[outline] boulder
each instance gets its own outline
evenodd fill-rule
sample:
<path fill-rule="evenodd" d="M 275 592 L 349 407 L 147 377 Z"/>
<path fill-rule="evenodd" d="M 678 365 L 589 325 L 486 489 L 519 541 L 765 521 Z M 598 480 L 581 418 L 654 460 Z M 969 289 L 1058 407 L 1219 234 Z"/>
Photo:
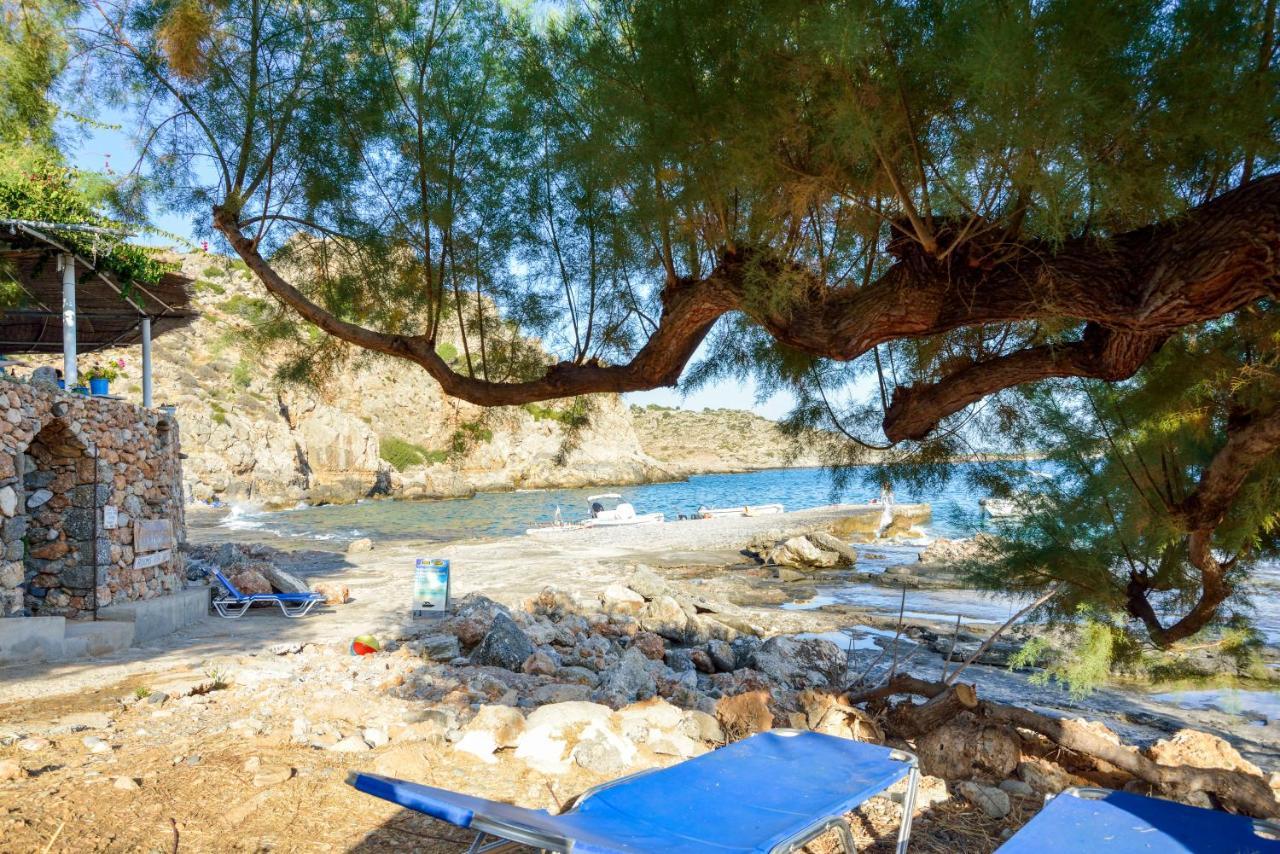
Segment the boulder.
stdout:
<path fill-rule="evenodd" d="M 458 638 L 450 633 L 425 636 L 420 642 L 423 656 L 434 661 L 440 661 L 444 662 L 451 661 L 461 655 L 461 646 Z"/>
<path fill-rule="evenodd" d="M 689 655 L 694 668 L 699 672 L 708 674 L 716 672 L 715 666 L 710 656 L 706 650 L 700 649 L 695 649 L 690 651 Z"/>
<path fill-rule="evenodd" d="M 1242 757 L 1238 751 L 1223 739 L 1202 731 L 1183 729 L 1170 738 L 1157 741 L 1145 750 L 1147 757 L 1162 765 L 1238 771 L 1257 777 L 1264 777 L 1260 768 Z"/>
<path fill-rule="evenodd" d="M 492 627 L 497 615 L 502 614 L 510 618 L 511 614 L 507 608 L 487 597 L 477 594 L 469 594 L 457 603 L 454 612 L 454 616 L 450 618 L 444 628 L 455 635 L 463 646 L 469 647 L 479 643 Z"/>
<path fill-rule="evenodd" d="M 647 603 L 637 616 L 641 630 L 652 632 L 670 640 L 681 642 L 685 640 L 689 626 L 689 616 L 674 597 L 667 595 L 660 595 Z"/>
<path fill-rule="evenodd" d="M 660 661 L 664 659 L 665 653 L 665 645 L 663 639 L 657 634 L 646 631 L 641 631 L 635 635 L 631 642 L 631 647 L 638 649 L 649 659 Z"/>
<path fill-rule="evenodd" d="M 842 559 L 838 553 L 817 547 L 805 536 L 795 536 L 776 546 L 767 553 L 766 562 L 773 564 L 801 569 L 824 569 L 833 568 L 840 565 Z"/>
<path fill-rule="evenodd" d="M 514 756 L 536 771 L 548 774 L 560 774 L 570 769 L 571 734 L 578 733 L 578 741 L 589 741 L 598 733 L 607 729 L 612 710 L 602 705 L 584 702 L 565 702 L 543 706 L 533 711 L 526 721 L 525 729 L 518 739 Z"/>
<path fill-rule="evenodd" d="M 601 674 L 601 680 L 594 696 L 598 701 L 616 706 L 621 706 L 634 701 L 651 697 L 656 693 L 657 688 L 652 667 L 661 667 L 646 657 L 637 649 L 633 647 L 626 651 L 616 665 Z"/>
<path fill-rule="evenodd" d="M 346 554 L 357 554 L 372 551 L 374 547 L 373 541 L 369 538 L 365 537 L 354 540 L 346 547 Z"/>
<path fill-rule="evenodd" d="M 534 651 L 523 663 L 521 669 L 525 674 L 551 676 L 558 672 L 559 666 L 553 658 L 544 651 Z"/>
<path fill-rule="evenodd" d="M 645 598 L 626 586 L 615 584 L 606 587 L 601 596 L 604 609 L 608 613 L 633 615 L 638 613 L 645 607 Z"/>
<path fill-rule="evenodd" d="M 311 591 L 305 580 L 283 569 L 268 561 L 262 561 L 251 564 L 261 572 L 275 591 L 286 593 L 306 593 Z"/>
<path fill-rule="evenodd" d="M 736 668 L 736 659 L 733 648 L 729 643 L 718 639 L 708 641 L 706 648 L 715 672 L 729 672 Z"/>
<path fill-rule="evenodd" d="M 1006 792 L 999 788 L 979 784 L 969 780 L 960 782 L 956 787 L 957 792 L 963 797 L 983 811 L 986 815 L 994 819 L 1003 819 L 1009 814 L 1011 807 L 1009 796 Z"/>
<path fill-rule="evenodd" d="M 652 600 L 664 595 L 669 595 L 671 588 L 669 584 L 656 573 L 647 567 L 639 564 L 626 581 L 626 586 L 647 600 Z"/>
<path fill-rule="evenodd" d="M 807 728 L 813 731 L 857 741 L 884 743 L 884 735 L 875 721 L 863 711 L 849 704 L 842 695 L 816 691 L 805 691 L 798 696 L 797 701 L 804 715 Z"/>
<path fill-rule="evenodd" d="M 233 570 L 229 571 L 228 578 L 238 591 L 245 595 L 273 593 L 271 585 L 264 575 L 250 564 L 242 564 Z"/>
<path fill-rule="evenodd" d="M 463 729 L 462 737 L 455 745 L 455 749 L 470 754 L 487 762 L 497 762 L 491 755 L 498 749 L 516 746 L 526 727 L 526 721 L 519 711 L 509 706 L 495 705 L 483 705 L 477 714 Z"/>
<path fill-rule="evenodd" d="M 751 667 L 774 680 L 798 689 L 834 686 L 839 688 L 843 683 L 848 665 L 846 654 L 832 642 L 824 639 L 808 638 L 804 639 L 783 635 L 768 639 L 752 656 Z"/>
<path fill-rule="evenodd" d="M 323 596 L 326 605 L 334 605 L 345 604 L 350 601 L 350 596 L 349 589 L 346 585 L 335 582 L 322 582 L 313 585 L 313 591 Z"/>
<path fill-rule="evenodd" d="M 471 655 L 472 664 L 500 667 L 517 672 L 526 660 L 534 653 L 534 648 L 525 634 L 507 614 L 499 612 L 495 617 L 489 630 Z"/>
<path fill-rule="evenodd" d="M 838 554 L 841 560 L 840 566 L 853 566 L 857 560 L 857 552 L 851 546 L 832 534 L 822 531 L 816 531 L 806 535 L 807 539 L 815 546 L 821 550 Z"/>
<path fill-rule="evenodd" d="M 696 709 L 685 712 L 681 727 L 681 731 L 692 738 L 705 742 L 723 744 L 725 739 L 724 734 L 719 722 L 713 715 Z"/>
<path fill-rule="evenodd" d="M 662 698 L 655 697 L 628 705 L 615 712 L 614 717 L 623 735 L 638 743 L 647 743 L 655 733 L 682 731 L 685 720 L 685 712 Z"/>

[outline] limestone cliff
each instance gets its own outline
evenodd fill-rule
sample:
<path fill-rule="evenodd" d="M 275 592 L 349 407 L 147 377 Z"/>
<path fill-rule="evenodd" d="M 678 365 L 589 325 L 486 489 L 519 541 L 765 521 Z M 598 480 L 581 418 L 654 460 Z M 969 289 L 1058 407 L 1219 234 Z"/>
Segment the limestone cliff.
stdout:
<path fill-rule="evenodd" d="M 336 382 L 317 389 L 281 383 L 275 377 L 282 358 L 254 347 L 245 334 L 271 311 L 264 290 L 243 267 L 215 255 L 183 256 L 184 271 L 195 279 L 195 303 L 203 316 L 191 326 L 155 341 L 154 403 L 174 406 L 183 435 L 185 493 L 191 501 L 249 501 L 269 506 L 352 501 L 373 494 L 407 498 L 465 497 L 477 491 L 641 483 L 698 473 L 816 464 L 816 460 L 795 454 L 774 423 L 746 412 L 649 410 L 626 406 L 616 395 L 598 395 L 585 400 L 585 419 L 572 417 L 565 404 L 484 409 L 447 397 L 425 372 L 409 363 L 370 354 L 360 355 Z M 140 359 L 136 349 L 85 357 L 83 367 L 108 358 L 122 357 L 127 365 L 111 391 L 134 401 L 141 395 Z"/>
<path fill-rule="evenodd" d="M 643 451 L 682 476 L 695 473 L 730 472 L 797 466 L 819 466 L 823 463 L 813 449 L 813 442 L 803 447 L 782 433 L 777 423 L 748 411 L 723 409 L 697 411 L 636 406 L 631 409 L 633 426 Z"/>

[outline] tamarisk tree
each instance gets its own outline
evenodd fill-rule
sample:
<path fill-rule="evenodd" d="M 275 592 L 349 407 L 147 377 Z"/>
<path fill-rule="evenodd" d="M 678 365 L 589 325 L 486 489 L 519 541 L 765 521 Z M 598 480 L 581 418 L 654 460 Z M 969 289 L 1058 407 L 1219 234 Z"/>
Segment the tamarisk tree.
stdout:
<path fill-rule="evenodd" d="M 768 387 L 793 386 L 808 418 L 827 418 L 860 444 L 903 444 L 938 459 L 980 401 L 1002 399 L 1045 381 L 1121 383 L 1168 346 L 1191 353 L 1197 330 L 1228 330 L 1242 312 L 1269 312 L 1280 287 L 1280 108 L 1275 1 L 1053 0 L 1039 3 L 764 0 L 582 0 L 524 10 L 477 0 L 92 0 L 104 20 L 105 51 L 143 107 L 145 151 L 170 201 L 201 213 L 288 313 L 340 343 L 416 363 L 450 395 L 483 405 L 519 404 L 596 392 L 623 392 L 675 385 L 700 349 L 711 355 L 693 374 L 752 373 Z M 1157 496 L 1191 533 L 1214 529 L 1280 443 L 1271 405 L 1239 411 L 1224 403 L 1230 436 L 1180 475 L 1199 484 Z M 1166 640 L 1185 632 L 1139 611 L 1166 576 L 1135 562 L 1129 607 Z M 874 373 L 874 399 L 842 410 L 827 393 Z M 436 350 L 443 327 L 460 332 L 463 358 L 446 361 Z M 1185 546 L 1197 566 L 1215 561 L 1211 539 L 1197 534 Z M 518 345 L 535 334 L 548 343 L 550 359 Z M 1202 570 L 1207 592 L 1232 569 Z"/>

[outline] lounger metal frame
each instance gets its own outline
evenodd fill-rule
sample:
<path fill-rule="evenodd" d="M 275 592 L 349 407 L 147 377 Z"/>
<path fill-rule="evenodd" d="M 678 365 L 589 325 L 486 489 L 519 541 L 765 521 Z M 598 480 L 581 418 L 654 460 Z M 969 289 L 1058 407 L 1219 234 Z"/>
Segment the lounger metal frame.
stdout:
<path fill-rule="evenodd" d="M 219 572 L 215 571 L 214 575 L 217 582 L 224 588 L 225 594 L 214 597 L 212 604 L 216 612 L 222 617 L 229 619 L 241 618 L 254 603 L 273 603 L 279 606 L 285 617 L 292 618 L 300 618 L 309 613 L 324 597 L 319 594 L 242 594 Z"/>
<path fill-rule="evenodd" d="M 471 854 L 487 854 L 515 844 L 533 847 L 542 852 L 556 852 L 566 854 L 571 851 L 572 840 L 543 833 L 524 826 L 510 824 L 475 814 L 469 827 L 478 832 L 467 852 Z M 844 814 L 824 816 L 770 849 L 770 854 L 791 854 L 822 835 L 834 831 L 838 834 L 842 847 L 847 854 L 856 854 L 856 847 L 851 829 Z M 889 758 L 909 764 L 907 789 L 903 801 L 903 811 L 895 854 L 906 854 L 911 828 L 920 774 L 918 758 L 910 752 L 894 749 Z M 630 774 L 588 789 L 571 801 L 572 806 L 561 814 L 571 813 L 597 793 L 662 769 L 652 768 Z M 798 733 L 802 731 L 788 728 L 778 728 L 770 731 L 777 733 Z M 353 782 L 358 773 L 350 772 L 348 782 Z M 489 837 L 495 837 L 493 842 L 485 842 Z"/>

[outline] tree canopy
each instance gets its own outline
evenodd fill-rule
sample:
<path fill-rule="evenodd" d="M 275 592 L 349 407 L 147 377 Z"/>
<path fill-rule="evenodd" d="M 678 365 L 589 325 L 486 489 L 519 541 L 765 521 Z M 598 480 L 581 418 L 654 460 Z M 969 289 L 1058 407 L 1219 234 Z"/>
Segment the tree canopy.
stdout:
<path fill-rule="evenodd" d="M 1233 593 L 1232 575 L 1270 542 L 1276 497 L 1261 486 L 1280 446 L 1271 315 L 1280 284 L 1280 99 L 1275 0 L 1047 0 L 1037 3 L 766 0 L 587 0 L 524 7 L 481 0 L 128 0 L 102 7 L 108 56 L 144 109 L 144 144 L 155 174 L 175 205 L 200 212 L 292 315 L 344 343 L 417 363 L 451 395 L 488 406 L 744 375 L 797 393 L 796 427 L 824 423 L 843 431 L 846 463 L 870 446 L 910 446 L 917 461 L 942 460 L 970 435 L 1036 437 L 1065 452 L 1062 494 L 1046 495 L 1077 527 L 1030 526 L 1000 561 L 1015 586 L 1043 583 L 1046 557 L 1097 553 L 1095 600 L 1119 603 L 1162 644 L 1197 630 Z M 445 325 L 461 339 L 462 357 L 445 361 L 436 348 Z M 860 376 L 877 379 L 870 400 L 841 398 Z"/>

